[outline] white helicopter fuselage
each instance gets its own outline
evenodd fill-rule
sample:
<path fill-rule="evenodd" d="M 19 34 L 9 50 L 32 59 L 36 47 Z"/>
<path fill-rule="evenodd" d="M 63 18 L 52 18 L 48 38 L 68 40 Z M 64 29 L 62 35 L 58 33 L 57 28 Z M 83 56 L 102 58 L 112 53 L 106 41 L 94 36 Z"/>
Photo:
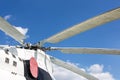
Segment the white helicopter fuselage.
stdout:
<path fill-rule="evenodd" d="M 54 80 L 54 78 L 52 74 L 53 71 L 52 66 L 50 59 L 51 58 L 47 55 L 46 55 L 44 51 L 40 50 L 31 50 L 22 48 L 18 48 L 14 46 L 10 47 L 11 46 L 4 47 L 4 45 L 1 49 L 0 47 L 0 79 L 7 80 L 28 80 L 25 75 L 26 71 L 25 73 L 26 70 L 24 61 L 25 63 L 25 61 L 29 61 L 32 57 L 36 59 L 37 63 L 39 69 L 38 70 L 40 69 L 45 72 L 42 73 L 46 73 L 52 78 L 49 80 Z M 42 75 L 39 74 L 38 72 L 38 77 Z M 38 80 L 40 79 L 36 79 L 34 80 Z M 45 77 L 45 74 L 44 75 Z"/>

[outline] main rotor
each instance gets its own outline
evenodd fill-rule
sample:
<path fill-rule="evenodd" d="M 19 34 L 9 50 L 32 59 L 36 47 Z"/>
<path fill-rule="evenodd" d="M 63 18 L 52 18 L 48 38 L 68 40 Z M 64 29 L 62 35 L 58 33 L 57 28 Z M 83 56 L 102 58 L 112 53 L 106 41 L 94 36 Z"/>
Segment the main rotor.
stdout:
<path fill-rule="evenodd" d="M 52 51 L 56 50 L 60 51 L 64 53 L 75 53 L 79 54 L 83 53 L 92 54 L 107 54 L 120 55 L 120 50 L 118 49 L 114 49 L 98 48 L 89 48 L 73 47 L 63 47 L 65 48 L 61 47 L 44 47 L 44 44 L 49 43 L 57 43 L 62 41 L 73 36 L 86 31 L 96 27 L 104 24 L 115 20 L 120 19 L 120 8 L 116 8 L 116 9 L 111 10 L 99 15 L 85 21 L 79 24 L 73 26 L 65 30 L 50 37 L 46 39 L 40 41 L 33 45 L 24 43 L 24 39 L 27 37 L 24 35 L 11 25 L 1 17 L 0 18 L 0 30 L 1 30 L 10 36 L 17 41 L 22 45 L 22 48 L 28 49 L 35 50 L 39 49 L 45 51 Z M 88 74 L 77 68 L 64 62 L 60 60 L 50 56 L 50 58 L 53 63 L 63 67 L 67 69 L 71 70 L 71 71 L 83 76 L 84 77 L 90 80 L 99 80 L 93 76 Z"/>

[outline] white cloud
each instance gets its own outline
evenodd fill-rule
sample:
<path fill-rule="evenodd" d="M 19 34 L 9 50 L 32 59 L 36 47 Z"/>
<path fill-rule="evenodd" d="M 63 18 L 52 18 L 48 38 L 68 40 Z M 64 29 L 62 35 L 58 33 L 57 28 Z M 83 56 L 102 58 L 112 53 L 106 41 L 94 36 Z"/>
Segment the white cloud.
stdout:
<path fill-rule="evenodd" d="M 11 18 L 11 15 L 8 15 L 4 16 L 4 19 L 7 20 Z"/>
<path fill-rule="evenodd" d="M 24 28 L 20 26 L 14 26 L 13 24 L 13 28 L 14 27 L 24 35 L 26 35 L 27 31 L 28 33 L 28 28 Z M 8 15 L 4 16 L 4 19 L 6 20 L 10 19 L 12 15 Z"/>
<path fill-rule="evenodd" d="M 63 68 L 59 67 L 55 65 L 54 66 L 54 73 L 53 73 L 55 77 L 56 80 L 88 80 L 70 71 Z"/>
<path fill-rule="evenodd" d="M 28 28 L 24 28 L 20 26 L 11 25 L 24 35 L 28 38 L 30 36 L 26 35 L 28 31 Z M 11 18 L 13 16 L 11 15 L 7 15 L 3 17 L 5 18 L 3 19 L 7 20 Z"/>
<path fill-rule="evenodd" d="M 93 65 L 91 65 L 88 70 L 89 71 L 91 75 L 93 75 L 99 79 L 100 80 L 115 80 L 110 72 L 104 72 L 103 70 L 104 66 L 103 65 L 95 64 Z"/>
<path fill-rule="evenodd" d="M 97 74 L 90 73 L 90 74 L 95 76 L 96 77 L 100 80 L 115 80 L 112 75 L 113 74 L 111 74 L 108 72 L 103 72 L 101 73 L 95 73 Z"/>
<path fill-rule="evenodd" d="M 82 70 L 87 72 L 88 70 L 88 73 L 96 77 L 100 80 L 115 80 L 110 72 L 104 72 L 103 70 L 104 66 L 103 65 L 95 64 L 93 65 L 92 65 L 87 69 L 82 69 Z M 70 71 L 63 68 L 59 67 L 55 65 L 54 66 L 54 75 L 56 79 L 57 80 L 88 80 Z"/>
<path fill-rule="evenodd" d="M 88 70 L 88 71 L 96 74 L 97 73 L 102 73 L 103 71 L 104 66 L 103 65 L 95 64 L 93 65 L 91 65 Z"/>
<path fill-rule="evenodd" d="M 26 35 L 28 31 L 28 28 L 24 28 L 19 26 L 20 27 L 14 26 L 12 27 L 14 27 L 24 35 Z"/>

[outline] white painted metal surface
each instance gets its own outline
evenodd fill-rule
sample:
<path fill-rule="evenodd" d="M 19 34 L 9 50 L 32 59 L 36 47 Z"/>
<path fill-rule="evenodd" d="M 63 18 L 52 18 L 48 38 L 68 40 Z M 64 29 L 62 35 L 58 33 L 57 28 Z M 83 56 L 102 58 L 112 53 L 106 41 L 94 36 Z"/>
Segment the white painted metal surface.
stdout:
<path fill-rule="evenodd" d="M 46 53 L 41 50 L 36 50 L 38 51 L 33 50 L 29 50 L 21 48 L 15 48 L 15 46 L 10 47 L 8 46 L 6 47 L 5 47 L 1 49 L 0 50 L 0 76 L 1 74 L 0 79 L 7 80 L 26 80 L 24 76 L 24 69 L 23 60 L 30 60 L 31 57 L 34 57 L 38 63 L 38 66 L 50 74 L 50 75 L 53 79 L 54 80 L 55 80 L 52 74 L 52 66 L 49 56 L 45 54 Z M 14 67 L 13 62 L 16 62 L 17 64 L 17 66 L 15 66 Z M 9 61 L 7 64 L 6 59 L 6 58 L 10 60 Z M 8 49 L 8 53 L 7 51 Z M 6 74 L 6 78 L 5 76 Z"/>
<path fill-rule="evenodd" d="M 21 80 L 25 80 L 24 75 L 24 70 L 23 61 L 20 61 L 18 57 L 9 52 L 7 53 L 5 53 L 5 51 L 1 49 L 0 50 L 0 79 L 7 80 L 19 80 L 17 79 L 18 77 L 19 79 L 20 80 L 21 78 Z"/>

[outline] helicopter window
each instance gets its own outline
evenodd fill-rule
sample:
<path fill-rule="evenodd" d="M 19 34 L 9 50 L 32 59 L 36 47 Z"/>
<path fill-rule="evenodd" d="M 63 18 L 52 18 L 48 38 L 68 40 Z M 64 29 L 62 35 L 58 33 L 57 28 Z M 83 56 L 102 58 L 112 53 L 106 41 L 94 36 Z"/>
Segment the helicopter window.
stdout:
<path fill-rule="evenodd" d="M 16 56 L 12 54 L 13 57 L 16 58 Z"/>
<path fill-rule="evenodd" d="M 9 63 L 9 58 L 5 58 L 5 62 L 8 63 Z"/>
<path fill-rule="evenodd" d="M 13 61 L 13 66 L 17 67 L 15 66 L 17 66 L 17 62 Z"/>
<path fill-rule="evenodd" d="M 7 55 L 9 50 L 7 48 L 6 50 L 5 48 L 5 52 Z"/>
<path fill-rule="evenodd" d="M 20 61 L 24 61 L 19 57 L 18 57 Z"/>

